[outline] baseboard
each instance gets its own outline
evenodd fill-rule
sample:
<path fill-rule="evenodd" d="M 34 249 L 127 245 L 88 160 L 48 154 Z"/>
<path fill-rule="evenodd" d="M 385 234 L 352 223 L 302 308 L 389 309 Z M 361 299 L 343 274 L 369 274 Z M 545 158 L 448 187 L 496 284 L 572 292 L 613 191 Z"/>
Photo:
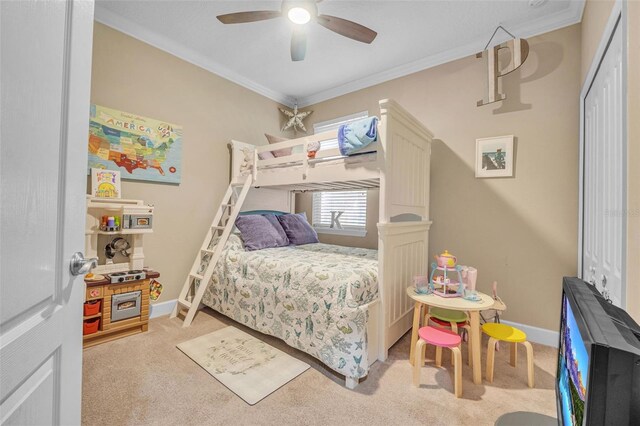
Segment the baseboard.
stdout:
<path fill-rule="evenodd" d="M 528 325 L 505 320 L 501 320 L 502 323 L 518 328 L 525 332 L 529 341 L 540 344 L 553 347 L 558 347 L 559 337 L 559 333 L 555 331 L 550 330 Z M 161 316 L 170 315 L 174 308 L 177 302 L 177 299 L 172 299 L 170 300 L 150 305 L 150 319 L 156 318 Z"/>
<path fill-rule="evenodd" d="M 500 322 L 520 329 L 527 334 L 527 340 L 536 343 L 557 348 L 559 341 L 559 332 L 554 331 L 537 327 L 504 320 Z"/>
<path fill-rule="evenodd" d="M 149 318 L 151 319 L 156 318 L 161 316 L 170 315 L 174 308 L 177 302 L 177 299 L 168 300 L 168 301 L 152 304 L 150 306 L 150 313 Z"/>

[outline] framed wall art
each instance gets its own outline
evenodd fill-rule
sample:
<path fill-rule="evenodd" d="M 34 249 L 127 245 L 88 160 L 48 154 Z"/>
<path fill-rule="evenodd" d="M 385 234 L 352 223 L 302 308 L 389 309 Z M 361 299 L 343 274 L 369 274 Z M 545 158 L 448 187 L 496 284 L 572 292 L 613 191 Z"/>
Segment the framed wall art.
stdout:
<path fill-rule="evenodd" d="M 514 135 L 476 139 L 476 161 L 475 174 L 476 178 L 505 177 L 513 177 L 514 145 Z"/>
<path fill-rule="evenodd" d="M 91 104 L 88 149 L 88 168 L 95 168 L 120 171 L 122 179 L 139 180 L 155 182 L 179 184 L 181 180 L 182 134 L 181 126 L 142 116 Z"/>

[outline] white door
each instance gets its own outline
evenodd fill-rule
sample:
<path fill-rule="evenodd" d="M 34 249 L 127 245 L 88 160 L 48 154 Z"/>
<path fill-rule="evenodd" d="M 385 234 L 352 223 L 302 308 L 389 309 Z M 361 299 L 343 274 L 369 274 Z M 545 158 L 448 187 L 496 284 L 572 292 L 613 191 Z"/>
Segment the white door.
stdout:
<path fill-rule="evenodd" d="M 74 253 L 83 250 L 84 237 L 87 149 L 93 19 L 93 1 L 0 1 L 0 95 L 1 100 L 0 147 L 0 424 L 80 424 L 82 351 L 82 308 L 84 288 L 82 277 L 70 274 L 70 259 Z"/>
<path fill-rule="evenodd" d="M 625 308 L 623 264 L 626 240 L 624 226 L 625 222 L 626 190 L 625 185 L 626 163 L 625 125 L 624 118 L 626 97 L 624 80 L 622 30 L 620 22 L 616 27 L 584 101 L 583 226 L 583 251 L 582 278 L 594 284 L 601 293 L 616 305 Z"/>

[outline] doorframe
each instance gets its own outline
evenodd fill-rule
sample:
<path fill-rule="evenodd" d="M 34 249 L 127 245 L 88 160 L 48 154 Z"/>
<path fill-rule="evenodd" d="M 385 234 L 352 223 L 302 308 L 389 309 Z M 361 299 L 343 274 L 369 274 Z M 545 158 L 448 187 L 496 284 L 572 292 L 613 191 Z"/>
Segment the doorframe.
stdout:
<path fill-rule="evenodd" d="M 627 124 L 628 120 L 627 99 L 628 45 L 626 41 L 628 33 L 627 28 L 627 5 L 625 0 L 616 0 L 604 30 L 597 49 L 582 86 L 579 102 L 580 110 L 579 161 L 579 199 L 578 222 L 578 277 L 582 278 L 584 243 L 583 239 L 584 225 L 584 167 L 585 121 L 584 117 L 585 101 L 616 30 L 622 31 L 623 44 L 622 49 L 622 82 L 624 97 L 622 108 L 622 123 L 623 153 L 628 151 L 628 133 Z M 622 179 L 623 185 L 623 210 L 619 212 L 622 216 L 622 230 L 623 236 L 621 252 L 621 307 L 626 308 L 627 244 L 627 194 L 628 190 L 627 179 L 627 163 L 624 162 Z"/>

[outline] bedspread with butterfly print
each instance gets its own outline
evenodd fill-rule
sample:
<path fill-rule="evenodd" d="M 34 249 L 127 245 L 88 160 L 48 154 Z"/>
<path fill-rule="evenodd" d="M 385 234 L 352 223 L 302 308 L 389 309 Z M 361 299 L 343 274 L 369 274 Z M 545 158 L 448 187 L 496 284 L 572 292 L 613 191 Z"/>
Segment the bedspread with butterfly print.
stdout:
<path fill-rule="evenodd" d="M 229 239 L 202 300 L 204 304 L 229 317 L 255 330 L 281 339 L 291 346 L 312 355 L 337 372 L 346 376 L 361 378 L 368 374 L 367 346 L 367 322 L 369 314 L 366 305 L 378 298 L 378 263 L 376 250 L 329 245 L 322 243 L 266 249 L 255 251 L 245 251 L 239 235 L 232 235 Z"/>

